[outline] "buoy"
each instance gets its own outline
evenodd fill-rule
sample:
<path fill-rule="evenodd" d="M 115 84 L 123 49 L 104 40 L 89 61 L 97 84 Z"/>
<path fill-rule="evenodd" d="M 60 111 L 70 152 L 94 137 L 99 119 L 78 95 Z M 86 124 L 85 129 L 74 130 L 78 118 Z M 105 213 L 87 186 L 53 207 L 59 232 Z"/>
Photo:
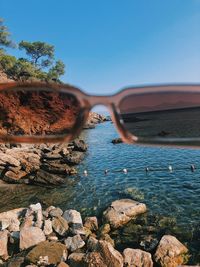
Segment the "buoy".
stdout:
<path fill-rule="evenodd" d="M 172 166 L 170 164 L 168 167 L 169 172 L 172 172 L 173 170 Z"/>
<path fill-rule="evenodd" d="M 83 172 L 86 177 L 88 174 L 87 170 L 83 170 L 85 171 Z"/>
<path fill-rule="evenodd" d="M 124 167 L 123 171 L 125 174 L 129 171 L 125 168 Z"/>
<path fill-rule="evenodd" d="M 195 169 L 195 165 L 192 164 L 191 166 L 191 170 L 193 173 Z"/>
<path fill-rule="evenodd" d="M 149 172 L 149 168 L 147 166 L 145 169 L 146 172 Z"/>
<path fill-rule="evenodd" d="M 108 174 L 108 170 L 106 169 L 104 172 L 105 175 Z"/>

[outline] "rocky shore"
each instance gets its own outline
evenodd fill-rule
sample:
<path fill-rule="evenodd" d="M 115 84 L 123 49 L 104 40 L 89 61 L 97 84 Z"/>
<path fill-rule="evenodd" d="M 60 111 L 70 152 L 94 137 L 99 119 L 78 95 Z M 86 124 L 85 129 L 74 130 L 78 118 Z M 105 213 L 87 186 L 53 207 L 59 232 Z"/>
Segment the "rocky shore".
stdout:
<path fill-rule="evenodd" d="M 65 143 L 61 144 L 56 144 L 24 145 L 0 144 L 0 166 L 1 180 L 2 180 L 8 183 L 39 184 L 50 185 L 58 185 L 64 183 L 67 175 L 76 174 L 75 166 L 83 160 L 85 152 L 87 151 L 87 146 L 84 141 L 80 139 L 77 139 L 72 142 L 68 144 Z"/>
<path fill-rule="evenodd" d="M 37 184 L 54 185 L 64 184 L 66 176 L 76 174 L 77 172 L 75 166 L 79 164 L 83 160 L 85 152 L 87 151 L 87 145 L 84 140 L 78 138 L 71 143 L 53 144 L 42 144 L 38 145 L 22 144 L 0 144 L 0 179 L 7 183 Z M 107 121 L 106 117 L 91 111 L 88 120 L 84 129 L 90 129 L 94 128 L 96 124 Z"/>
<path fill-rule="evenodd" d="M 95 125 L 101 123 L 112 120 L 110 118 L 103 115 L 99 114 L 95 112 L 90 112 L 88 119 L 84 127 L 84 129 L 91 129 L 95 128 Z"/>
<path fill-rule="evenodd" d="M 183 244 L 174 236 L 168 234 L 164 234 L 157 243 L 151 253 L 147 250 L 135 247 L 127 247 L 120 251 L 117 247 L 113 234 L 117 231 L 124 228 L 128 224 L 135 221 L 139 217 L 147 213 L 147 208 L 145 204 L 129 199 L 121 199 L 113 202 L 103 213 L 101 218 L 93 217 L 87 217 L 83 219 L 78 211 L 71 209 L 63 211 L 57 207 L 51 206 L 45 209 L 42 208 L 40 203 L 30 205 L 28 208 L 20 208 L 0 213 L 0 250 L 1 266 L 16 267 L 54 266 L 65 267 L 65 266 L 76 267 L 88 266 L 89 267 L 121 267 L 125 266 L 130 267 L 144 267 L 160 266 L 175 267 L 187 263 L 189 256 L 188 248 Z M 133 236 L 136 233 L 132 232 Z"/>

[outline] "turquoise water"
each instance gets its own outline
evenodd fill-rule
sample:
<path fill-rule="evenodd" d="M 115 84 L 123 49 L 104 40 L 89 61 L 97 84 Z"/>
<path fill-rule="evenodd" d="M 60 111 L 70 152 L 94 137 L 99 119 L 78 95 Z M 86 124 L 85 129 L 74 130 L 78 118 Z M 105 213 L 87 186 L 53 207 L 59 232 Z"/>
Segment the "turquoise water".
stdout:
<path fill-rule="evenodd" d="M 26 206 L 33 202 L 39 201 L 45 205 L 57 205 L 64 209 L 73 208 L 81 211 L 83 215 L 100 215 L 102 212 L 113 200 L 121 198 L 132 198 L 143 202 L 147 204 L 149 214 L 157 214 L 175 219 L 176 223 L 183 233 L 186 231 L 198 233 L 192 240 L 184 240 L 196 250 L 199 251 L 199 247 L 193 247 L 199 245 L 200 235 L 197 231 L 199 226 L 200 210 L 200 150 L 151 147 L 146 147 L 122 144 L 114 145 L 110 141 L 118 136 L 110 122 L 97 125 L 95 129 L 84 131 L 82 134 L 89 146 L 88 151 L 84 160 L 78 168 L 80 175 L 67 178 L 65 186 L 54 188 L 48 188 L 32 186 L 15 186 L 8 188 L 3 186 L 0 190 L 0 210 L 2 211 L 17 207 Z M 165 170 L 145 172 L 146 167 L 157 169 L 163 168 Z M 195 165 L 197 169 L 192 173 L 190 169 L 191 164 Z M 172 173 L 168 171 L 169 164 L 175 169 Z M 85 169 L 89 172 L 87 176 L 81 175 Z M 124 174 L 121 170 L 127 167 L 128 173 Z M 104 174 L 104 169 L 108 169 L 108 175 Z"/>

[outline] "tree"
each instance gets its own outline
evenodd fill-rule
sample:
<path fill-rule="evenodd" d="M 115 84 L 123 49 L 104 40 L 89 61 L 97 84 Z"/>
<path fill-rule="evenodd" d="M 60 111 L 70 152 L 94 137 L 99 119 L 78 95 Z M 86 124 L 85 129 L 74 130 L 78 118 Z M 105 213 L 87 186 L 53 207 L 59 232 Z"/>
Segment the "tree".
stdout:
<path fill-rule="evenodd" d="M 0 69 L 1 69 L 6 73 L 14 66 L 17 60 L 16 57 L 9 55 L 3 54 L 3 52 L 0 56 Z"/>
<path fill-rule="evenodd" d="M 65 65 L 61 60 L 57 60 L 59 61 L 56 61 L 55 65 L 49 70 L 48 75 L 48 79 L 58 80 L 61 75 L 64 75 L 65 71 Z"/>
<path fill-rule="evenodd" d="M 37 78 L 38 74 L 38 70 L 34 67 L 35 66 L 25 59 L 21 58 L 17 59 L 16 57 L 4 54 L 0 56 L 0 69 L 2 69 L 5 74 L 10 78 L 14 80 L 25 80 L 30 78 Z"/>
<path fill-rule="evenodd" d="M 15 47 L 15 45 L 11 39 L 10 38 L 10 34 L 7 27 L 5 25 L 4 27 L 4 22 L 2 18 L 0 18 L 0 46 L 9 47 Z M 3 50 L 2 47 L 0 50 Z"/>
<path fill-rule="evenodd" d="M 24 49 L 27 55 L 31 58 L 31 62 L 33 63 L 35 67 L 44 68 L 51 66 L 53 62 L 54 54 L 54 46 L 52 45 L 50 45 L 44 42 L 36 41 L 38 42 L 33 42 L 21 41 L 19 44 L 19 49 L 23 50 Z"/>

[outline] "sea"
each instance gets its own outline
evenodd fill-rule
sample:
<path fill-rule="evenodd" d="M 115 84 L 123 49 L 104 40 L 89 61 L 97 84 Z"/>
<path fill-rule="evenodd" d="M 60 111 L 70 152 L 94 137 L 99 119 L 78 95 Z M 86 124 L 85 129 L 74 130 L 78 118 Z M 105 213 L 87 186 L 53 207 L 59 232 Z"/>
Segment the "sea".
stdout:
<path fill-rule="evenodd" d="M 153 215 L 171 218 L 176 221 L 176 225 L 192 252 L 198 257 L 200 249 L 200 150 L 188 148 L 189 149 L 162 147 L 154 147 L 135 145 L 130 145 L 122 143 L 114 145 L 111 141 L 119 136 L 118 135 L 111 121 L 96 125 L 96 129 L 84 130 L 81 135 L 88 145 L 88 150 L 83 161 L 78 167 L 78 174 L 74 176 L 66 177 L 66 182 L 64 186 L 54 187 L 15 185 L 8 187 L 4 186 L 0 188 L 0 212 L 19 207 L 25 207 L 32 203 L 40 202 L 45 206 L 53 205 L 58 206 L 64 210 L 69 209 L 75 209 L 81 212 L 82 216 L 96 216 L 100 217 L 105 209 L 116 199 L 129 198 L 145 203 L 148 209 L 147 213 Z M 186 232 L 191 234 L 185 236 Z"/>

